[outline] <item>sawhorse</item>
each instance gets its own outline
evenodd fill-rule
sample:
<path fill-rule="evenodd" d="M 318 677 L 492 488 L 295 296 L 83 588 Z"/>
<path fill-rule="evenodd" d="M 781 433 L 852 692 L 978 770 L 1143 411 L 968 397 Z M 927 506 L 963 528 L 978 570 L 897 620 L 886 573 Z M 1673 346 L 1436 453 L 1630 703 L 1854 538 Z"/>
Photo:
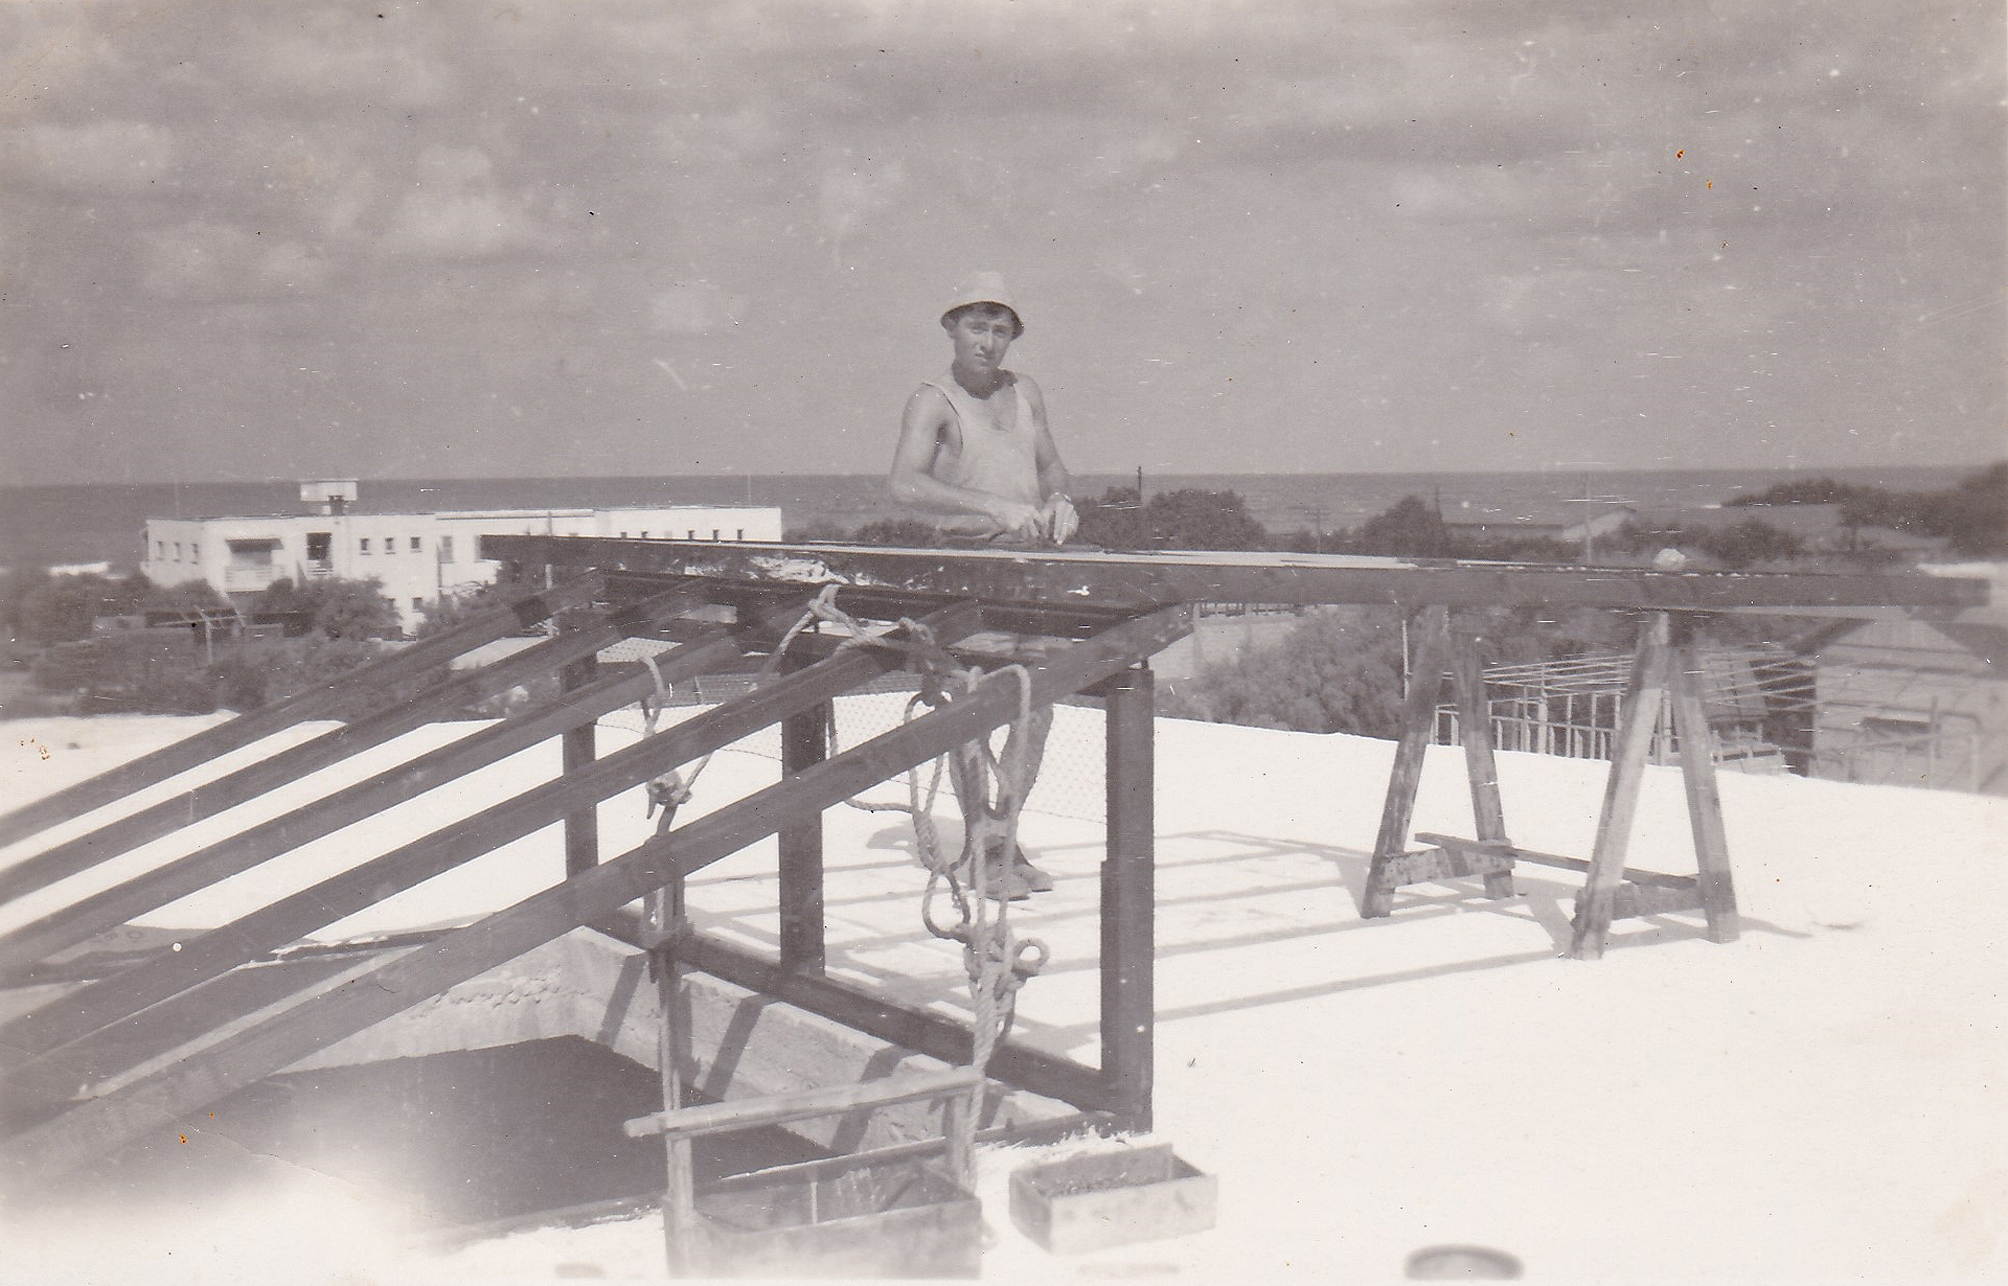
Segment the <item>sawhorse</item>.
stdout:
<path fill-rule="evenodd" d="M 1475 638 L 1451 633 L 1446 607 L 1425 608 L 1398 746 L 1361 908 L 1366 919 L 1388 916 L 1394 891 L 1405 885 L 1465 877 L 1483 877 L 1489 897 L 1511 897 L 1516 861 L 1583 871 L 1589 879 L 1576 901 L 1570 957 L 1600 959 L 1613 919 L 1691 910 L 1703 911 L 1710 941 L 1733 942 L 1740 929 L 1696 653 L 1683 627 L 1677 643 L 1668 612 L 1653 613 L 1641 633 L 1627 683 L 1591 857 L 1588 861 L 1518 848 L 1507 837 L 1495 764 L 1490 715 Z M 1697 860 L 1697 875 L 1687 876 L 1626 869 L 1625 861 L 1641 786 L 1662 705 L 1669 698 Z M 1442 681 L 1447 669 L 1453 682 L 1477 832 L 1475 840 L 1422 832 L 1415 837 L 1432 847 L 1412 852 L 1406 847 L 1425 751 L 1433 739 Z"/>

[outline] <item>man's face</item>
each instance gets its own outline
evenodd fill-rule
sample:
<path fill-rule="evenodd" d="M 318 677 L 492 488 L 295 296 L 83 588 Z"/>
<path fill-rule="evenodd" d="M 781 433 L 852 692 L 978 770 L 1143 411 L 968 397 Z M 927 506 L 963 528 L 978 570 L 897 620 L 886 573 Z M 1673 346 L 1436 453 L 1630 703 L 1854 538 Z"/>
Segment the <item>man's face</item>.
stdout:
<path fill-rule="evenodd" d="M 954 345 L 956 363 L 966 369 L 981 371 L 995 370 L 1000 364 L 1016 333 L 1016 319 L 1009 309 L 996 305 L 976 305 L 959 311 L 949 323 L 948 330 Z"/>

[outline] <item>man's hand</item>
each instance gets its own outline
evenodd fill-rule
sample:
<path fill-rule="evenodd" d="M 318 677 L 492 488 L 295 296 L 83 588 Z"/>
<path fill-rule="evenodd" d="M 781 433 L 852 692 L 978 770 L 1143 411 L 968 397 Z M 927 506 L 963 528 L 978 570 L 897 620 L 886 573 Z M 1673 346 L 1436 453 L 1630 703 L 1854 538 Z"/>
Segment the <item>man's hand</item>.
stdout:
<path fill-rule="evenodd" d="M 1048 528 L 1048 518 L 1045 510 L 1022 502 L 998 499 L 989 508 L 990 517 L 999 529 L 999 535 L 1028 544 L 1035 544 L 1043 539 Z"/>
<path fill-rule="evenodd" d="M 1062 493 L 1055 492 L 1047 498 L 1040 512 L 1040 531 L 1055 545 L 1062 545 L 1078 530 L 1079 517 L 1069 497 Z"/>

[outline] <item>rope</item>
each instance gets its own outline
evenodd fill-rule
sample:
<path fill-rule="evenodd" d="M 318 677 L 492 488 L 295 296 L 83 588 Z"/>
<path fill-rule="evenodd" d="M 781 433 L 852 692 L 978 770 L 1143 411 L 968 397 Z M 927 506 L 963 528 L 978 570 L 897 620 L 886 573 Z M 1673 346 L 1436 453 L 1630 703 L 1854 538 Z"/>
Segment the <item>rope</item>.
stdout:
<path fill-rule="evenodd" d="M 984 1072 L 1014 1023 L 1017 992 L 1050 960 L 1049 948 L 1037 939 L 1016 939 L 1010 930 L 1008 878 L 1015 853 L 1029 750 L 1025 730 L 1032 717 L 1032 674 L 1023 664 L 1012 664 L 996 671 L 1017 684 L 1017 710 L 1008 732 L 1003 762 L 984 735 L 975 738 L 959 752 L 968 755 L 968 781 L 962 788 L 967 837 L 960 861 L 947 861 L 932 811 L 953 752 L 936 758 L 924 786 L 918 768 L 908 773 L 906 803 L 844 802 L 863 811 L 899 811 L 909 814 L 919 857 L 929 876 L 921 900 L 921 920 L 932 936 L 961 943 L 972 1000 L 972 1067 Z M 873 631 L 835 604 L 839 585 L 825 585 L 782 637 L 752 681 L 756 689 L 772 679 L 796 638 L 814 625 L 830 624 L 844 635 L 833 654 L 855 647 L 881 647 L 905 654 L 922 677 L 921 690 L 906 704 L 901 723 L 911 722 L 921 709 L 937 709 L 971 697 L 988 677 L 980 668 L 961 665 L 925 624 L 902 616 L 892 631 Z M 648 782 L 648 816 L 662 808 L 656 832 L 664 835 L 712 756 L 707 753 L 685 771 L 676 768 Z M 669 692 L 652 655 L 643 659 L 655 681 L 654 697 L 641 699 L 645 737 L 654 735 Z M 959 1142 L 964 1156 L 972 1156 L 982 1091 L 979 1087 L 959 1119 Z M 937 895 L 944 886 L 954 909 L 954 921 L 944 924 L 934 911 Z M 833 706 L 827 731 L 831 751 L 837 748 Z"/>

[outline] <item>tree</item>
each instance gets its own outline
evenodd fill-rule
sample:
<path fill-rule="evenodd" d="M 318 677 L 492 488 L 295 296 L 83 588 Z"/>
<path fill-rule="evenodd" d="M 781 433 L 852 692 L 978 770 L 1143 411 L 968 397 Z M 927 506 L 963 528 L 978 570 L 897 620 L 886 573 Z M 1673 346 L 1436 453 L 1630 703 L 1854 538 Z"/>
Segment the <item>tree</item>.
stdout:
<path fill-rule="evenodd" d="M 1189 685 L 1167 696 L 1166 713 L 1211 721 L 1318 732 L 1342 732 L 1385 738 L 1399 736 L 1403 658 L 1399 615 L 1388 608 L 1328 610 L 1309 617 L 1273 646 L 1249 651 L 1222 666 L 1209 666 Z"/>
<path fill-rule="evenodd" d="M 1354 541 L 1357 550 L 1365 553 L 1419 557 L 1448 557 L 1451 552 L 1451 539 L 1446 525 L 1437 509 L 1417 496 L 1409 495 L 1389 509 L 1368 519 L 1359 530 Z"/>
<path fill-rule="evenodd" d="M 1729 569 L 1741 569 L 1759 562 L 1787 559 L 1797 556 L 1802 548 L 1802 542 L 1792 534 L 1755 518 L 1750 518 L 1726 527 L 1708 531 L 1698 542 L 1702 550 L 1718 560 Z"/>
<path fill-rule="evenodd" d="M 1081 541 L 1116 549 L 1172 548 L 1233 550 L 1266 548 L 1272 543 L 1268 530 L 1247 513 L 1245 500 L 1238 492 L 1197 489 L 1183 489 L 1157 493 L 1142 505 L 1134 488 L 1113 487 L 1099 498 L 1079 506 Z"/>
<path fill-rule="evenodd" d="M 399 633 L 399 620 L 395 604 L 381 592 L 381 583 L 374 578 L 363 580 L 328 578 L 297 586 L 289 579 L 283 578 L 273 582 L 253 601 L 252 614 L 305 613 L 314 630 L 327 638 L 355 640 L 391 637 Z"/>

